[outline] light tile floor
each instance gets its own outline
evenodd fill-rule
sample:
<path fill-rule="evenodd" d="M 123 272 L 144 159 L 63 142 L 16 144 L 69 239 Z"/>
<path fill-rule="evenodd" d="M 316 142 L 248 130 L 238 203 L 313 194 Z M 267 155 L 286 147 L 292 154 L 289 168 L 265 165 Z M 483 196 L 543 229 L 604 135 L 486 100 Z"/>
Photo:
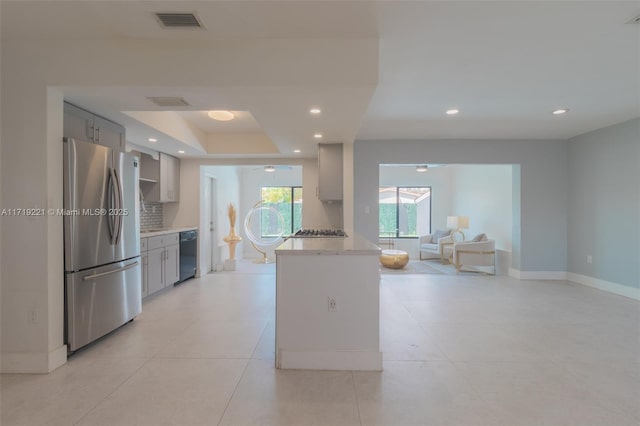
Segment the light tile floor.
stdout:
<path fill-rule="evenodd" d="M 247 266 L 244 271 L 218 273 L 190 281 L 144 302 L 143 313 L 134 321 L 69 359 L 67 364 L 48 375 L 2 375 L 1 380 L 1 426 L 18 425 L 362 425 L 476 425 L 619 426 L 640 424 L 640 303 L 568 282 L 518 281 L 507 277 L 424 275 L 384 275 L 381 284 L 381 346 L 384 353 L 384 372 L 284 371 L 274 370 L 274 265 Z"/>

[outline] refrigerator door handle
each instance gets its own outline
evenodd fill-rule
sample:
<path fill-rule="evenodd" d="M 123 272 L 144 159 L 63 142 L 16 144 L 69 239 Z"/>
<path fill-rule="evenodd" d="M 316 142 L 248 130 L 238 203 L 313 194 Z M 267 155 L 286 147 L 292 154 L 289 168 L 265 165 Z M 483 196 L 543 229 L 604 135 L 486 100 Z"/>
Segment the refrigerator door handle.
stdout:
<path fill-rule="evenodd" d="M 113 270 L 101 273 L 85 276 L 82 278 L 84 282 L 85 281 L 101 277 L 120 272 L 130 269 L 138 265 L 140 263 L 137 261 L 133 263 L 123 267 Z"/>
<path fill-rule="evenodd" d="M 114 208 L 116 194 L 115 193 L 115 184 L 116 186 L 114 169 L 109 168 L 109 177 L 107 197 L 107 214 L 108 218 L 107 222 L 111 239 L 111 244 L 114 245 L 116 240 L 116 231 L 117 229 L 114 217 L 112 213 Z"/>
<path fill-rule="evenodd" d="M 115 180 L 115 184 L 117 195 L 116 199 L 117 205 L 115 210 L 116 228 L 115 245 L 119 245 L 122 234 L 122 231 L 124 223 L 122 216 L 124 213 L 123 208 L 124 204 L 122 184 L 118 175 L 115 169 L 113 170 L 116 181 Z"/>

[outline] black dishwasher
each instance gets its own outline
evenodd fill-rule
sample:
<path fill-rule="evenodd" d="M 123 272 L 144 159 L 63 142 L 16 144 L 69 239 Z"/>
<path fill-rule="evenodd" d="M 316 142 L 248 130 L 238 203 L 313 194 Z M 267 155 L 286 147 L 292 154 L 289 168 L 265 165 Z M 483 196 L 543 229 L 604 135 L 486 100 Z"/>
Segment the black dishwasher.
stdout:
<path fill-rule="evenodd" d="M 187 231 L 180 232 L 180 278 L 179 283 L 191 278 L 195 277 L 197 261 L 197 230 L 193 230 Z"/>

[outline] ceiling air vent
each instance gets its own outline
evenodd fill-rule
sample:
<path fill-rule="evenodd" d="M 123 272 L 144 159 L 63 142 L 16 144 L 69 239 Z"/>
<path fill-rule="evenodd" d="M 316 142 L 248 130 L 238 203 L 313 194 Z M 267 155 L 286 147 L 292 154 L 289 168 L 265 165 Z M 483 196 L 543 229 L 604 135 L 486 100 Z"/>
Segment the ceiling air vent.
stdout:
<path fill-rule="evenodd" d="M 184 107 L 189 105 L 184 99 L 177 97 L 148 97 L 149 100 L 159 106 L 164 107 Z"/>
<path fill-rule="evenodd" d="M 628 20 L 627 24 L 640 24 L 640 15 L 637 15 L 637 16 L 633 18 L 629 21 Z"/>
<path fill-rule="evenodd" d="M 194 13 L 155 13 L 156 16 L 161 26 L 165 28 L 203 28 L 203 27 Z"/>

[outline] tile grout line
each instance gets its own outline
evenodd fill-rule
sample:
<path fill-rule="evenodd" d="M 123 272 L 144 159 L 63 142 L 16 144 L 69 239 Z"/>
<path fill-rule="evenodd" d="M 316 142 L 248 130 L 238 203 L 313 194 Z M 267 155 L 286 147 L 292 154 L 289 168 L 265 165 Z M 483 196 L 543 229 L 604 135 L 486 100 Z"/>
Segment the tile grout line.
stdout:
<path fill-rule="evenodd" d="M 242 372 L 233 390 L 218 421 L 216 424 L 218 426 L 220 425 L 226 413 L 233 398 L 234 397 L 241 382 L 244 377 L 249 365 L 252 359 L 248 359 Z"/>
<path fill-rule="evenodd" d="M 153 358 L 146 358 L 146 361 L 143 363 L 117 386 L 103 398 L 99 401 L 93 406 L 89 409 L 80 417 L 75 421 L 73 423 L 74 426 L 80 424 L 84 418 L 85 418 L 101 404 L 109 398 L 113 394 L 125 384 L 131 380 L 143 367 L 153 360 Z"/>
<path fill-rule="evenodd" d="M 254 358 L 253 357 L 255 354 L 265 333 L 267 328 L 269 325 L 271 321 L 270 319 L 268 320 L 267 320 L 265 325 L 262 330 L 255 346 L 252 352 L 249 357 L 250 360 Z"/>
<path fill-rule="evenodd" d="M 355 383 L 355 379 L 354 372 L 355 371 L 351 370 L 352 383 L 353 385 L 354 393 L 356 400 L 356 407 L 357 409 L 360 426 L 362 426 L 362 419 L 359 405 L 359 401 L 358 397 L 357 390 Z"/>
<path fill-rule="evenodd" d="M 249 365 L 252 360 L 254 355 L 267 328 L 271 320 L 267 320 L 265 325 L 263 329 L 251 354 L 247 360 L 244 368 L 242 373 L 235 386 L 233 391 L 230 396 L 220 417 L 216 425 L 219 426 L 223 419 L 233 398 L 234 397 L 241 382 L 244 377 Z"/>

